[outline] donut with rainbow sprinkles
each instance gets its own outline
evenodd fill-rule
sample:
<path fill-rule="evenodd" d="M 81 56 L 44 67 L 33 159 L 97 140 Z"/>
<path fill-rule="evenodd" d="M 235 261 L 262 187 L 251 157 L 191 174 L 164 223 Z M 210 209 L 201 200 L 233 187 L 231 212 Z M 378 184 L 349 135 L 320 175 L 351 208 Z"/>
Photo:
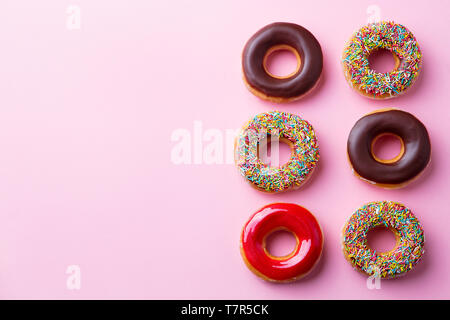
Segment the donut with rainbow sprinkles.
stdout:
<path fill-rule="evenodd" d="M 346 258 L 357 270 L 368 275 L 373 275 L 383 278 L 393 278 L 404 274 L 413 269 L 423 256 L 425 240 L 424 233 L 420 223 L 411 210 L 398 202 L 388 201 L 380 201 L 366 204 L 357 210 L 350 218 L 343 229 L 342 240 L 343 251 Z M 367 241 L 367 235 L 369 231 L 377 227 L 385 227 L 391 230 L 395 234 L 397 242 L 396 246 L 391 250 L 387 252 L 377 252 L 368 246 Z"/>
<path fill-rule="evenodd" d="M 404 26 L 393 22 L 387 22 L 383 21 L 367 25 L 358 30 L 352 37 L 344 50 L 342 57 L 342 63 L 346 79 L 352 88 L 364 96 L 375 99 L 386 99 L 395 97 L 403 93 L 412 86 L 419 74 L 422 60 L 422 54 L 416 39 L 412 33 Z M 395 61 L 395 67 L 391 72 L 379 73 L 371 68 L 369 62 L 369 56 L 376 51 L 384 49 L 391 52 Z"/>
<path fill-rule="evenodd" d="M 310 123 L 296 115 L 285 112 L 275 111 L 255 115 L 243 128 L 236 138 L 235 143 L 235 161 L 240 173 L 252 186 L 261 191 L 272 193 L 282 192 L 296 189 L 303 185 L 311 176 L 319 160 L 319 148 L 314 129 Z M 289 160 L 286 164 L 279 166 L 270 166 L 264 163 L 260 157 L 260 145 L 269 140 L 278 140 L 285 143 L 290 146 L 291 152 L 291 156 Z"/>

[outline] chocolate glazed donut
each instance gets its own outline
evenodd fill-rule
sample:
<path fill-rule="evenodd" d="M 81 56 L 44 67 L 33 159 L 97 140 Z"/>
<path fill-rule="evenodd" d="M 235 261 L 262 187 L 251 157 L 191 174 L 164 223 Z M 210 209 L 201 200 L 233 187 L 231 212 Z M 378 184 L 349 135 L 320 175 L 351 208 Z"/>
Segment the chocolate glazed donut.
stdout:
<path fill-rule="evenodd" d="M 260 98 L 275 102 L 286 102 L 298 99 L 315 87 L 321 75 L 323 66 L 323 57 L 321 48 L 319 43 L 313 35 L 306 29 L 296 24 L 279 22 L 268 25 L 260 30 L 250 38 L 244 48 L 242 58 L 242 65 L 244 76 L 244 80 L 251 92 Z M 298 64 L 295 72 L 285 77 L 281 77 L 270 74 L 267 69 L 265 63 L 267 58 L 272 52 L 277 50 L 289 50 L 296 55 Z"/>
<path fill-rule="evenodd" d="M 401 187 L 419 175 L 426 167 L 430 161 L 431 153 L 431 146 L 427 130 L 423 124 L 415 117 L 411 114 L 400 110 L 392 109 L 383 109 L 367 115 L 357 121 L 352 129 L 348 138 L 347 149 L 349 160 L 356 174 L 360 176 L 362 179 L 386 188 L 394 188 Z M 379 137 L 386 134 L 397 136 L 400 140 L 402 145 L 402 149 L 399 155 L 393 159 L 389 160 L 380 160 L 373 153 L 372 149 L 374 141 Z"/>

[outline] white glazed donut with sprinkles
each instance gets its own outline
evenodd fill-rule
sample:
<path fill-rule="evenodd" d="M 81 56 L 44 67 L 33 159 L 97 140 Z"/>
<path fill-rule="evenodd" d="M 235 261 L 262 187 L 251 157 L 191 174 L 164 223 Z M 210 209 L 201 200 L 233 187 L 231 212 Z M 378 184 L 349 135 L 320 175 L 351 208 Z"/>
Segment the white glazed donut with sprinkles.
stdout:
<path fill-rule="evenodd" d="M 344 255 L 349 262 L 358 270 L 368 275 L 376 275 L 382 278 L 393 278 L 404 274 L 413 269 L 423 256 L 425 240 L 424 233 L 420 223 L 411 210 L 398 202 L 388 201 L 382 201 L 378 202 L 371 202 L 358 209 L 350 218 L 344 228 L 342 242 Z M 367 243 L 367 235 L 370 230 L 378 226 L 383 226 L 390 229 L 396 236 L 397 242 L 396 247 L 387 252 L 377 252 L 369 247 Z"/>
<path fill-rule="evenodd" d="M 243 128 L 236 139 L 235 148 L 235 157 L 236 163 L 242 176 L 248 180 L 251 184 L 259 190 L 269 192 L 281 192 L 300 187 L 311 175 L 319 159 L 319 148 L 313 127 L 305 120 L 296 115 L 284 112 L 273 111 L 266 113 L 258 114 Z M 273 167 L 263 163 L 259 157 L 258 147 L 260 142 L 271 136 L 276 136 L 291 147 L 291 157 L 287 163 L 279 167 Z"/>
<path fill-rule="evenodd" d="M 351 86 L 357 91 L 363 95 L 375 99 L 385 99 L 395 97 L 405 92 L 414 83 L 418 76 L 421 67 L 422 57 L 421 51 L 414 35 L 405 27 L 399 24 L 392 22 L 377 22 L 365 26 L 356 32 L 350 40 L 343 53 L 342 60 L 345 76 Z M 370 68 L 368 59 L 371 54 L 380 49 L 389 50 L 393 55 L 396 64 L 393 71 L 384 73 L 379 73 Z"/>

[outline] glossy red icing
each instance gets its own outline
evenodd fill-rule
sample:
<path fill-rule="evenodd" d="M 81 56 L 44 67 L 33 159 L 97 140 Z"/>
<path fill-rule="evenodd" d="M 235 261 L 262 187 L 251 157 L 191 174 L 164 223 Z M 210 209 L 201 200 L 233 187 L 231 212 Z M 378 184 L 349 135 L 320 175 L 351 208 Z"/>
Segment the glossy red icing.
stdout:
<path fill-rule="evenodd" d="M 266 206 L 257 211 L 249 220 L 244 227 L 241 237 L 241 251 L 247 263 L 251 269 L 259 275 L 270 280 L 281 281 L 295 280 L 310 271 L 321 256 L 323 244 L 323 236 L 319 224 L 313 215 L 306 209 L 295 204 L 281 203 L 275 203 Z M 292 253 L 284 257 L 275 257 L 268 254 L 265 249 L 265 238 L 274 231 L 280 229 L 286 229 L 294 234 L 297 239 L 297 245 Z"/>

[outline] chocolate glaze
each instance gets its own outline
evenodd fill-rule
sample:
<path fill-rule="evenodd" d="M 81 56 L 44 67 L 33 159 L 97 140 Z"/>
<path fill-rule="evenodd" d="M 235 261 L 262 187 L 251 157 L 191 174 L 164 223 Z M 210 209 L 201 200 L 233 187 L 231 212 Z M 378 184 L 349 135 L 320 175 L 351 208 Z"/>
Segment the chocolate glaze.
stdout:
<path fill-rule="evenodd" d="M 388 110 L 366 115 L 356 122 L 349 135 L 348 139 L 347 148 L 349 159 L 356 173 L 365 179 L 382 184 L 401 184 L 417 176 L 426 167 L 430 160 L 431 152 L 431 146 L 427 130 L 423 124 L 411 114 L 400 110 Z M 403 155 L 397 162 L 386 164 L 376 161 L 372 155 L 372 142 L 376 137 L 383 133 L 390 133 L 399 136 L 403 141 L 405 150 Z"/>
<path fill-rule="evenodd" d="M 264 27 L 249 39 L 243 51 L 242 64 L 245 79 L 250 86 L 268 96 L 272 97 L 291 98 L 298 97 L 306 93 L 313 88 L 320 77 L 323 65 L 323 57 L 320 45 L 314 36 L 306 29 L 298 25 L 291 23 L 274 23 Z M 284 79 L 278 79 L 271 76 L 265 71 L 263 63 L 266 52 L 272 47 L 283 44 L 291 46 L 299 53 L 301 60 L 300 69 L 291 77 Z"/>

